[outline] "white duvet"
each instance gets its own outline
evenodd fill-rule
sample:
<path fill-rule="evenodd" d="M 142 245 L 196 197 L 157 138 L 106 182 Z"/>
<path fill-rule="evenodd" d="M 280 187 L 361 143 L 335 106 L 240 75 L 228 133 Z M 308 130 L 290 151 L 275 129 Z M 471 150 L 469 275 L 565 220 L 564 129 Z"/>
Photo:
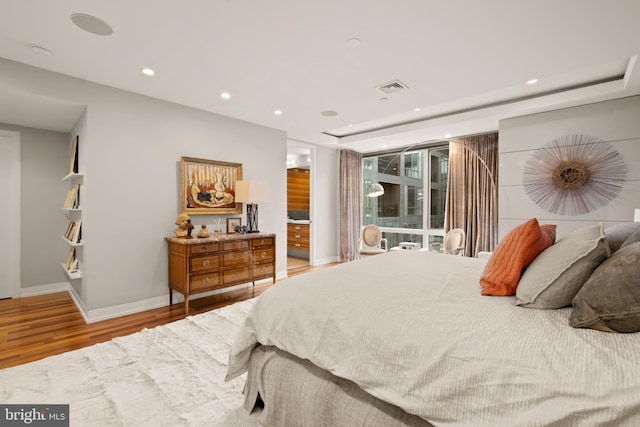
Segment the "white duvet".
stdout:
<path fill-rule="evenodd" d="M 290 278 L 271 288 L 257 300 L 231 347 L 227 380 L 246 372 L 251 350 L 258 344 L 272 345 L 311 362 L 339 377 L 349 379 L 371 394 L 421 417 L 438 426 L 550 426 L 640 425 L 640 334 L 614 334 L 568 327 L 569 308 L 557 310 L 539 310 L 515 306 L 513 297 L 481 296 L 478 280 L 487 260 L 418 251 L 396 251 Z"/>

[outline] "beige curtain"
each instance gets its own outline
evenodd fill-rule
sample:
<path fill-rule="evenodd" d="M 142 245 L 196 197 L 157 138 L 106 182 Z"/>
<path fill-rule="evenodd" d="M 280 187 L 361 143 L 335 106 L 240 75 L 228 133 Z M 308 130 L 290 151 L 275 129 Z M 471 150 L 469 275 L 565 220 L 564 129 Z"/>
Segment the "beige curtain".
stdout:
<path fill-rule="evenodd" d="M 445 231 L 455 228 L 462 228 L 466 234 L 465 256 L 477 256 L 478 251 L 493 251 L 497 243 L 498 213 L 498 133 L 490 133 L 481 135 L 452 139 L 449 145 L 449 163 L 447 197 L 445 217 Z"/>
<path fill-rule="evenodd" d="M 362 154 L 351 150 L 340 150 L 340 256 L 342 262 L 351 261 L 358 258 L 358 249 L 361 230 L 361 213 L 363 192 L 362 189 L 363 184 L 362 179 Z"/>

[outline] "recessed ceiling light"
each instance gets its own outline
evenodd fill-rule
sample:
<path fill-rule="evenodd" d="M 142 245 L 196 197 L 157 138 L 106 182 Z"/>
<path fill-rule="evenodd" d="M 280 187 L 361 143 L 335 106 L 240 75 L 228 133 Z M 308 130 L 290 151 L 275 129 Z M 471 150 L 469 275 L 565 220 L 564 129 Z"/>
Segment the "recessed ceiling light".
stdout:
<path fill-rule="evenodd" d="M 350 38 L 345 41 L 348 47 L 352 48 L 356 48 L 360 46 L 362 42 L 361 41 L 360 39 L 356 38 Z"/>
<path fill-rule="evenodd" d="M 279 109 L 275 109 L 277 110 L 274 110 L 274 114 L 279 116 L 283 114 L 283 111 Z"/>
<path fill-rule="evenodd" d="M 51 55 L 51 52 L 47 49 L 41 46 L 35 45 L 33 45 L 30 47 L 33 52 L 38 54 L 40 55 L 47 56 Z"/>
<path fill-rule="evenodd" d="M 451 134 L 447 133 L 446 135 L 445 133 L 445 138 L 450 138 L 451 136 Z"/>
<path fill-rule="evenodd" d="M 414 111 L 417 112 L 421 110 L 421 108 L 417 107 L 419 108 L 415 108 Z"/>
<path fill-rule="evenodd" d="M 71 19 L 74 24 L 80 28 L 88 32 L 96 35 L 107 36 L 113 34 L 113 29 L 104 21 L 96 17 L 85 14 L 77 13 L 71 15 Z"/>
<path fill-rule="evenodd" d="M 231 94 L 230 93 L 225 91 L 226 92 L 221 92 L 220 97 L 224 99 L 229 99 L 231 98 Z"/>
<path fill-rule="evenodd" d="M 331 110 L 325 110 L 327 111 L 322 111 L 321 114 L 328 117 L 336 116 L 339 114 L 335 111 Z"/>
<path fill-rule="evenodd" d="M 528 80 L 527 81 L 526 83 L 530 85 L 536 84 L 538 81 L 537 77 L 532 79 Z"/>
<path fill-rule="evenodd" d="M 144 68 L 140 71 L 142 71 L 142 73 L 148 76 L 152 76 L 155 75 L 155 71 L 153 69 L 149 68 Z"/>

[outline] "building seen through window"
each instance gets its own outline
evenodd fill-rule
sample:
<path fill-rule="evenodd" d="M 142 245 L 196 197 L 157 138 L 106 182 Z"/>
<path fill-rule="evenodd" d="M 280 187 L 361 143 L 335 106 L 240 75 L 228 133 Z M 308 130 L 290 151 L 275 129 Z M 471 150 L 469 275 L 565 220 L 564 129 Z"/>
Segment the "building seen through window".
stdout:
<path fill-rule="evenodd" d="M 448 157 L 448 145 L 439 145 L 434 147 L 368 156 L 363 158 L 363 184 L 364 188 L 363 213 L 363 225 L 374 224 L 379 226 L 388 240 L 389 247 L 397 246 L 402 242 L 417 242 L 424 248 L 434 243 L 441 243 L 444 235 L 444 219 L 447 185 Z M 368 197 L 366 190 L 372 183 L 379 183 L 384 189 L 384 194 L 377 197 Z"/>

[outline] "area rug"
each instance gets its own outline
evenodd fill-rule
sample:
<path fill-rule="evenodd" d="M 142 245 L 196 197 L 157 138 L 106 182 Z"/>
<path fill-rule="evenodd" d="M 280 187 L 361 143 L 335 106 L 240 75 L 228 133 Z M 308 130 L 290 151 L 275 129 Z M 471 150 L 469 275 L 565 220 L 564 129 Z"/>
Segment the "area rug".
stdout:
<path fill-rule="evenodd" d="M 241 409 L 245 376 L 229 382 L 224 381 L 229 350 L 235 334 L 254 301 L 247 300 L 209 312 L 197 315 L 103 343 L 0 371 L 0 403 L 5 404 L 69 404 L 70 426 L 207 426 L 251 426 L 257 423 Z"/>

